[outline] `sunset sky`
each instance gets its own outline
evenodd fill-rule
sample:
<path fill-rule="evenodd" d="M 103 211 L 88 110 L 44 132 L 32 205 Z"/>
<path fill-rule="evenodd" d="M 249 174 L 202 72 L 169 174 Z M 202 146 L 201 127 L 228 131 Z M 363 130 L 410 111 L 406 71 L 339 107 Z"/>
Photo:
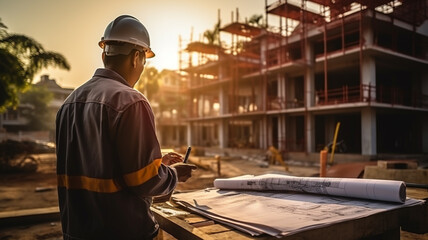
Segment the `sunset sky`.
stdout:
<path fill-rule="evenodd" d="M 97 67 L 102 67 L 101 50 L 97 44 L 103 34 L 108 23 L 118 16 L 124 14 L 134 15 L 147 27 L 151 37 L 151 47 L 157 56 L 147 63 L 160 70 L 165 69 L 178 69 L 178 39 L 180 34 L 184 40 L 189 40 L 192 27 L 193 27 L 193 40 L 200 39 L 204 31 L 213 29 L 218 17 L 218 10 L 220 8 L 222 25 L 226 24 L 231 22 L 231 13 L 238 8 L 241 21 L 255 14 L 264 14 L 265 0 L 159 0 L 155 1 L 141 0 L 107 0 L 103 1 L 97 0 L 75 0 L 71 1 L 53 0 L 0 0 L 0 17 L 2 21 L 8 28 L 9 33 L 23 34 L 33 38 L 42 44 L 46 50 L 58 52 L 64 55 L 71 65 L 71 71 L 52 69 L 43 70 L 36 76 L 35 83 L 41 74 L 48 74 L 64 87 L 77 87 L 90 78 Z"/>

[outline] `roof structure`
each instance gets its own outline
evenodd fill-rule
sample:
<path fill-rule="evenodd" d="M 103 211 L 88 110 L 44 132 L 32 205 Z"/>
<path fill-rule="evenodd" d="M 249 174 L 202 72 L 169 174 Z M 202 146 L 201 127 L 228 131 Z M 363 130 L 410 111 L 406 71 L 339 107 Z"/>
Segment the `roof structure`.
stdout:
<path fill-rule="evenodd" d="M 224 49 L 217 45 L 204 43 L 202 42 L 192 42 L 188 44 L 186 49 L 185 50 L 189 52 L 196 52 L 208 54 L 217 54 L 222 51 Z"/>
<path fill-rule="evenodd" d="M 257 36 L 262 33 L 262 28 L 257 27 L 242 23 L 236 22 L 234 22 L 220 29 L 222 31 L 246 37 L 253 37 Z"/>
<path fill-rule="evenodd" d="M 322 22 L 324 21 L 324 17 L 322 15 L 303 9 L 300 7 L 293 4 L 286 2 L 279 1 L 267 6 L 267 13 L 273 14 L 291 19 L 302 22 L 307 23 L 317 23 Z"/>

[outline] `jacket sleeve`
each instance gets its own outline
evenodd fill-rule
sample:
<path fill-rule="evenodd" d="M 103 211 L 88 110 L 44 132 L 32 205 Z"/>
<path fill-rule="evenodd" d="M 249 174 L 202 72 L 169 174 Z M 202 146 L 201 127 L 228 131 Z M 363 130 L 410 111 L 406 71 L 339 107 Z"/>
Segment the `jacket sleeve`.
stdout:
<path fill-rule="evenodd" d="M 175 171 L 171 168 L 161 163 L 161 152 L 159 144 L 155 131 L 154 117 L 150 105 L 145 101 L 139 101 L 127 107 L 119 116 L 117 120 L 116 133 L 114 139 L 119 161 L 118 165 L 124 185 L 134 192 L 138 195 L 144 197 L 148 197 L 168 194 L 173 191 L 177 183 L 177 176 Z"/>

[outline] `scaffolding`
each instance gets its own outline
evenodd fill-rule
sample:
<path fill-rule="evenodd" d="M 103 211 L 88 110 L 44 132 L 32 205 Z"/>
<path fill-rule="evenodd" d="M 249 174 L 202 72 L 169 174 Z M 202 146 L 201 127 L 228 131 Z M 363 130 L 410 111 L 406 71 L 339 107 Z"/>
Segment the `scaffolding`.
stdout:
<path fill-rule="evenodd" d="M 328 130 L 337 118 L 345 119 L 344 129 L 347 130 L 347 123 L 358 125 L 361 130 L 364 124 L 376 124 L 376 116 L 382 119 L 384 114 L 401 114 L 401 109 L 406 109 L 412 115 L 425 118 L 428 108 L 428 91 L 423 88 L 428 82 L 426 78 L 428 59 L 427 32 L 420 26 L 427 22 L 427 0 L 280 0 L 269 4 L 265 0 L 265 25 L 256 25 L 252 23 L 239 21 L 238 9 L 230 23 L 220 27 L 221 34 L 230 36 L 229 45 L 223 43 L 219 46 L 200 42 L 190 42 L 183 50 L 183 54 L 188 54 L 189 64 L 185 65 L 180 62 L 180 69 L 189 78 L 190 114 L 189 123 L 192 130 L 192 144 L 198 145 L 201 139 L 205 142 L 210 142 L 209 136 L 213 136 L 214 142 L 202 145 L 226 148 L 247 148 L 266 149 L 271 145 L 284 152 L 315 152 L 331 138 Z M 362 154 L 375 155 L 377 142 L 367 149 L 361 141 L 351 151 Z M 360 135 L 360 140 L 366 137 L 364 130 L 349 131 Z M 279 19 L 278 24 L 270 20 L 273 16 Z M 422 139 L 412 141 L 420 147 Z M 422 121 L 417 123 L 421 128 L 426 127 Z M 196 52 L 197 64 L 192 58 Z M 343 138 L 349 138 L 351 134 L 344 134 Z M 360 120 L 354 120 L 355 116 L 359 116 Z M 368 120 L 373 114 L 374 120 Z M 200 132 L 195 130 L 203 128 Z"/>

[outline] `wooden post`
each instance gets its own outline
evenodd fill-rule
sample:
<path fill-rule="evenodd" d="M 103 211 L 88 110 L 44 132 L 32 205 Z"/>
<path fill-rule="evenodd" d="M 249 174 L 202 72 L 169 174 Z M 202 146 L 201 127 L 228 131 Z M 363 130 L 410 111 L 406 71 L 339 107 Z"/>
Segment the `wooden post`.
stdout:
<path fill-rule="evenodd" d="M 320 177 L 326 177 L 327 158 L 327 155 L 328 151 L 326 150 L 321 150 L 320 153 Z"/>
<path fill-rule="evenodd" d="M 219 155 L 216 155 L 215 158 L 217 162 L 217 172 L 218 176 L 221 176 L 221 159 Z"/>

